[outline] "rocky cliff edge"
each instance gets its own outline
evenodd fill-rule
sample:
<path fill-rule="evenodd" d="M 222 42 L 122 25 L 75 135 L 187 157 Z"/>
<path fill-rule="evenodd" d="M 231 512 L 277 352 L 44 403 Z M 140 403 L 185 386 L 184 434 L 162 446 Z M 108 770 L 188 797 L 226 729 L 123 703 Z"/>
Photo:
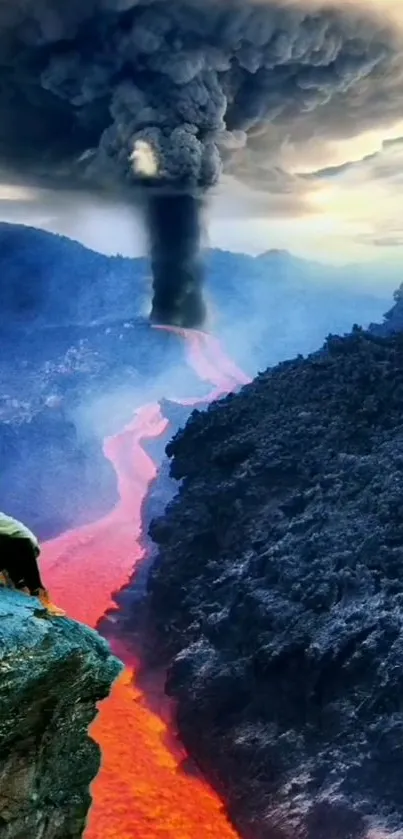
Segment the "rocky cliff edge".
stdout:
<path fill-rule="evenodd" d="M 89 787 L 100 767 L 100 754 L 98 746 L 88 735 L 88 726 L 97 714 L 96 703 L 106 697 L 121 668 L 119 661 L 111 655 L 108 645 L 96 632 L 67 618 L 49 618 L 36 599 L 9 590 L 0 590 L 0 839 L 80 839 L 91 802 Z"/>

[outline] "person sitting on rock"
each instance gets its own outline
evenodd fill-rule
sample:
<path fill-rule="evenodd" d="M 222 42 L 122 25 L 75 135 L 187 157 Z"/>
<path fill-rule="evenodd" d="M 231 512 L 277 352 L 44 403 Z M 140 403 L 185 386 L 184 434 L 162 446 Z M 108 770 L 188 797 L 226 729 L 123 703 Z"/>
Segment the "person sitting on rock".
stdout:
<path fill-rule="evenodd" d="M 26 594 L 37 597 L 49 614 L 56 616 L 62 616 L 66 613 L 51 602 L 48 592 L 42 582 L 37 560 L 40 554 L 39 542 L 33 533 L 21 522 L 0 511 L 0 584 L 20 591 Z"/>

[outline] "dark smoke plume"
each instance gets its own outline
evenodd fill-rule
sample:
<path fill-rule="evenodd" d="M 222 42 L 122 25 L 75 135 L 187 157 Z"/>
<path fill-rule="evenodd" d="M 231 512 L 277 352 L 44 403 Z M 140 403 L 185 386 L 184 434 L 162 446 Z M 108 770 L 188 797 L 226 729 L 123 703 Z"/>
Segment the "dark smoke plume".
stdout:
<path fill-rule="evenodd" d="M 340 103 L 352 96 L 365 110 L 370 80 L 382 86 L 398 50 L 389 31 L 364 13 L 349 14 L 328 7 L 318 10 L 299 2 L 293 4 L 264 0 L 81 0 L 0 0 L 0 160 L 5 170 L 17 172 L 21 178 L 35 178 L 71 186 L 75 182 L 107 188 L 136 190 L 152 189 L 152 198 L 147 202 L 154 271 L 154 316 L 185 325 L 199 325 L 203 316 L 195 198 L 191 197 L 216 183 L 223 165 L 231 170 L 244 155 L 262 154 L 262 138 L 270 146 L 270 125 L 281 125 L 299 114 L 308 114 L 335 99 Z M 156 171 L 138 168 L 134 153 L 139 144 L 152 152 Z"/>
<path fill-rule="evenodd" d="M 190 194 L 173 194 L 149 195 L 147 203 L 147 217 L 149 224 L 151 258 L 155 289 L 153 303 L 152 320 L 158 323 L 171 323 L 186 327 L 197 327 L 204 323 L 206 313 L 202 292 L 202 284 L 203 272 L 199 247 L 200 239 L 200 203 L 198 198 Z"/>

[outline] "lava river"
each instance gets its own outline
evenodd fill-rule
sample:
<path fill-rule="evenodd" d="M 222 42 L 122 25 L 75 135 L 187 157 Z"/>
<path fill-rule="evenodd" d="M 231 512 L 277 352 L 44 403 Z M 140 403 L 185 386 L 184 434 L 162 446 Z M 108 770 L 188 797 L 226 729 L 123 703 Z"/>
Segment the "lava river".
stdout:
<path fill-rule="evenodd" d="M 125 664 L 125 670 L 114 686 L 109 698 L 100 704 L 99 713 L 90 730 L 91 736 L 99 743 L 102 753 L 102 768 L 92 786 L 93 802 L 84 839 L 222 839 L 234 839 L 236 834 L 226 817 L 219 799 L 200 776 L 182 771 L 180 763 L 187 755 L 169 745 L 168 728 L 163 711 L 168 705 L 160 686 L 158 700 L 162 713 L 158 714 L 148 706 L 139 688 L 135 685 L 136 661 L 122 643 L 111 641 L 112 647 Z M 162 435 L 169 422 L 161 415 L 158 404 L 145 404 L 121 432 L 104 440 L 104 453 L 115 469 L 118 482 L 119 500 L 114 509 L 98 521 L 65 533 L 43 544 L 42 565 L 45 580 L 55 601 L 66 610 L 69 616 L 95 628 L 108 610 L 117 609 L 113 596 L 127 584 L 144 553 L 141 543 L 141 505 L 150 483 L 156 475 L 156 467 L 142 447 L 142 441 Z M 249 381 L 225 355 L 214 337 L 195 331 L 176 330 L 187 342 L 188 362 L 199 376 L 212 384 L 211 400 Z M 198 401 L 189 399 L 186 404 Z"/>

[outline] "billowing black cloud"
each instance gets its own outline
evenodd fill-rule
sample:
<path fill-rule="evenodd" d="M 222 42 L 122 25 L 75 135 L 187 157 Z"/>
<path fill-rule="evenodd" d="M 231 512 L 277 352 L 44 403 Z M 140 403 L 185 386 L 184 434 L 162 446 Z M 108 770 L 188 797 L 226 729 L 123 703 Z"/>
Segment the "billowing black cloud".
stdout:
<path fill-rule="evenodd" d="M 356 120 L 372 106 L 373 97 L 381 93 L 400 51 L 390 30 L 362 12 L 342 12 L 336 8 L 313 9 L 301 3 L 285 5 L 277 0 L 254 2 L 231 0 L 68 0 L 0 0 L 0 163 L 28 177 L 56 178 L 60 184 L 78 181 L 130 189 L 153 186 L 157 191 L 151 201 L 158 201 L 158 190 L 192 194 L 216 184 L 222 167 L 240 177 L 265 181 L 265 150 L 270 144 L 270 126 L 287 126 L 300 119 L 309 132 L 310 115 L 342 102 L 355 101 Z M 186 307 L 193 300 L 200 285 L 198 258 L 190 259 L 188 248 L 179 247 L 179 253 L 187 253 L 187 262 L 178 272 L 178 277 L 187 277 L 188 294 L 161 271 L 157 282 L 169 285 L 173 297 L 172 318 L 181 324 L 196 325 Z M 132 153 L 139 141 L 146 142 L 155 155 L 156 172 L 146 176 L 134 168 Z M 162 249 L 168 246 L 162 230 L 152 236 Z M 161 221 L 161 214 L 154 207 L 147 217 Z M 177 236 L 186 235 L 179 226 L 184 213 L 178 213 Z M 192 227 L 192 242 L 198 241 Z M 344 104 L 346 120 L 350 111 Z"/>
<path fill-rule="evenodd" d="M 156 151 L 159 182 L 195 188 L 215 183 L 222 159 L 228 165 L 241 158 L 244 147 L 262 147 L 262 132 L 270 145 L 270 125 L 309 113 L 350 91 L 352 97 L 364 78 L 382 79 L 396 52 L 391 33 L 381 29 L 378 22 L 359 14 L 343 13 L 327 8 L 321 12 L 304 9 L 303 4 L 283 6 L 281 2 L 247 3 L 234 0 L 97 0 L 65 3 L 60 0 L 1 0 L 0 29 L 2 132 L 0 150 L 7 159 L 32 159 L 33 143 L 37 145 L 33 159 L 47 171 L 50 164 L 72 158 L 77 171 L 95 177 L 139 181 L 129 159 L 136 141 L 146 139 Z M 90 151 L 80 162 L 80 154 Z"/>

